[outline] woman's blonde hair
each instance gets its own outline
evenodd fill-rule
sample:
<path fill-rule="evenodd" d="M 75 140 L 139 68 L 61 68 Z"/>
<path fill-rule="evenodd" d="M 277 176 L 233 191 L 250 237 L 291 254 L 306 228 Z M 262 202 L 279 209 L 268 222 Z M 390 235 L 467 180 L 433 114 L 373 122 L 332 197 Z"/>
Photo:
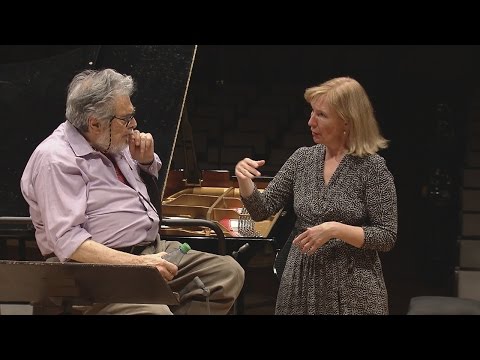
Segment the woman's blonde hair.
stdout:
<path fill-rule="evenodd" d="M 316 100 L 322 95 L 328 104 L 334 109 L 341 119 L 349 124 L 349 129 L 347 143 L 348 153 L 359 156 L 363 156 L 376 153 L 378 150 L 387 148 L 388 142 L 380 133 L 371 103 L 363 87 L 354 79 L 347 77 L 339 77 L 327 81 L 317 86 L 307 88 L 304 94 L 305 100 L 309 103 Z"/>

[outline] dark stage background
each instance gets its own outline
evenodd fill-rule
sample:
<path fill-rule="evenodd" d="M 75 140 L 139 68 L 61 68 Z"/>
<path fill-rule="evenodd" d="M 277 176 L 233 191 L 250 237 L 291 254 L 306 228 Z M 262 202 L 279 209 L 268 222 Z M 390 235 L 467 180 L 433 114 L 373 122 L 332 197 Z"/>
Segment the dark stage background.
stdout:
<path fill-rule="evenodd" d="M 301 46 L 199 45 L 195 58 L 190 85 L 187 94 L 187 107 L 197 146 L 199 163 L 204 168 L 233 169 L 234 161 L 223 157 L 222 149 L 232 150 L 228 134 L 242 132 L 245 120 L 253 117 L 252 109 L 259 106 L 266 110 L 265 116 L 255 118 L 256 136 L 265 133 L 252 147 L 252 156 L 260 155 L 273 165 L 267 170 L 273 175 L 278 168 L 272 157 L 283 148 L 287 134 L 294 132 L 308 134 L 308 106 L 303 100 L 304 89 L 333 77 L 348 76 L 356 78 L 365 88 L 369 94 L 384 136 L 392 141 L 388 150 L 381 152 L 394 176 L 397 188 L 399 209 L 399 228 L 397 245 L 393 251 L 382 255 L 392 314 L 405 314 L 410 297 L 421 295 L 454 295 L 454 267 L 456 263 L 456 240 L 459 234 L 459 189 L 464 162 L 467 120 L 478 103 L 480 46 L 427 46 L 333 45 Z M 0 187 L 0 216 L 27 215 L 27 209 L 19 190 L 18 181 L 26 161 L 37 144 L 63 120 L 66 86 L 75 72 L 88 66 L 103 67 L 107 65 L 138 77 L 141 96 L 133 99 L 143 126 L 153 132 L 156 138 L 156 146 L 164 161 L 168 163 L 175 125 L 179 115 L 194 46 L 93 46 L 0 46 L 0 108 L 3 112 L 4 140 L 1 144 L 3 177 Z M 178 155 L 171 166 L 181 167 Z M 242 151 L 236 144 L 234 151 Z"/>
<path fill-rule="evenodd" d="M 5 174 L 0 185 L 0 216 L 28 216 L 28 209 L 20 192 L 19 183 L 25 165 L 36 146 L 64 120 L 66 93 L 68 85 L 75 74 L 85 69 L 92 68 L 100 69 L 110 67 L 133 76 L 137 84 L 137 90 L 131 99 L 138 109 L 138 128 L 152 133 L 155 139 L 163 139 L 155 143 L 155 149 L 165 164 L 158 177 L 163 185 L 177 131 L 191 69 L 195 46 L 191 45 L 169 45 L 161 46 L 139 45 L 90 45 L 88 46 L 0 46 L 0 105 L 5 123 L 5 137 L 0 146 L 2 155 L 0 166 Z"/>

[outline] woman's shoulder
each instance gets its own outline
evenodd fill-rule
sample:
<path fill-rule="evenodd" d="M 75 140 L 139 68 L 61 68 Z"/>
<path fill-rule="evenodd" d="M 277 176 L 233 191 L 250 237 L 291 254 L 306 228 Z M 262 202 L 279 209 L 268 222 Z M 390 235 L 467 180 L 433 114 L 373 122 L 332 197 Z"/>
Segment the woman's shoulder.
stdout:
<path fill-rule="evenodd" d="M 385 159 L 380 155 L 376 153 L 360 157 L 358 156 L 351 156 L 351 158 L 355 168 L 360 172 L 366 174 L 388 171 L 388 167 L 387 167 Z"/>
<path fill-rule="evenodd" d="M 370 154 L 365 157 L 366 158 L 365 161 L 370 164 L 375 165 L 385 165 L 385 159 L 380 155 L 376 153 L 372 154 Z"/>
<path fill-rule="evenodd" d="M 384 165 L 385 163 L 385 159 L 380 155 L 376 153 L 372 154 L 370 154 L 363 156 L 352 156 L 353 160 L 359 164 L 362 164 L 367 166 L 378 165 Z"/>

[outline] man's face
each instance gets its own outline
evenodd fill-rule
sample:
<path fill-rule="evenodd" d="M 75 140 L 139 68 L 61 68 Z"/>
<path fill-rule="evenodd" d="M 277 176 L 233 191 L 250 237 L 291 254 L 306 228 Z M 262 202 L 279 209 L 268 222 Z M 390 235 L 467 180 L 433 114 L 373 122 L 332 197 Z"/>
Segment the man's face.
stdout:
<path fill-rule="evenodd" d="M 125 149 L 129 143 L 130 136 L 137 125 L 134 115 L 135 109 L 131 102 L 129 96 L 120 96 L 115 99 L 115 113 L 111 115 L 114 118 L 110 121 L 110 125 L 107 123 L 100 136 L 97 142 L 100 148 L 107 148 L 111 138 L 110 148 L 109 148 L 108 153 L 116 154 Z"/>

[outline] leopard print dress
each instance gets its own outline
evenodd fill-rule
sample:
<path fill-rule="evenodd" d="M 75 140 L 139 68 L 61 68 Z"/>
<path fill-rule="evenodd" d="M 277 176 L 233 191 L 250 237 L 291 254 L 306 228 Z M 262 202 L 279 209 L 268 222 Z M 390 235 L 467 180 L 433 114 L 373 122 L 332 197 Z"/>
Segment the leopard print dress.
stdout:
<path fill-rule="evenodd" d="M 287 242 L 291 242 L 296 236 L 310 227 L 329 221 L 335 221 L 364 228 L 365 242 L 362 248 L 356 248 L 338 239 L 331 239 L 310 255 L 302 254 L 296 246 L 291 247 L 280 282 L 275 314 L 350 314 L 388 314 L 388 297 L 378 251 L 386 252 L 394 247 L 397 231 L 397 196 L 393 177 L 386 165 L 384 158 L 377 154 L 361 157 L 350 155 L 345 155 L 326 186 L 324 182 L 323 171 L 326 146 L 320 144 L 309 147 L 302 147 L 294 152 L 262 193 L 256 189 L 251 196 L 242 199 L 252 218 L 257 221 L 267 218 L 292 202 L 297 219 Z"/>

